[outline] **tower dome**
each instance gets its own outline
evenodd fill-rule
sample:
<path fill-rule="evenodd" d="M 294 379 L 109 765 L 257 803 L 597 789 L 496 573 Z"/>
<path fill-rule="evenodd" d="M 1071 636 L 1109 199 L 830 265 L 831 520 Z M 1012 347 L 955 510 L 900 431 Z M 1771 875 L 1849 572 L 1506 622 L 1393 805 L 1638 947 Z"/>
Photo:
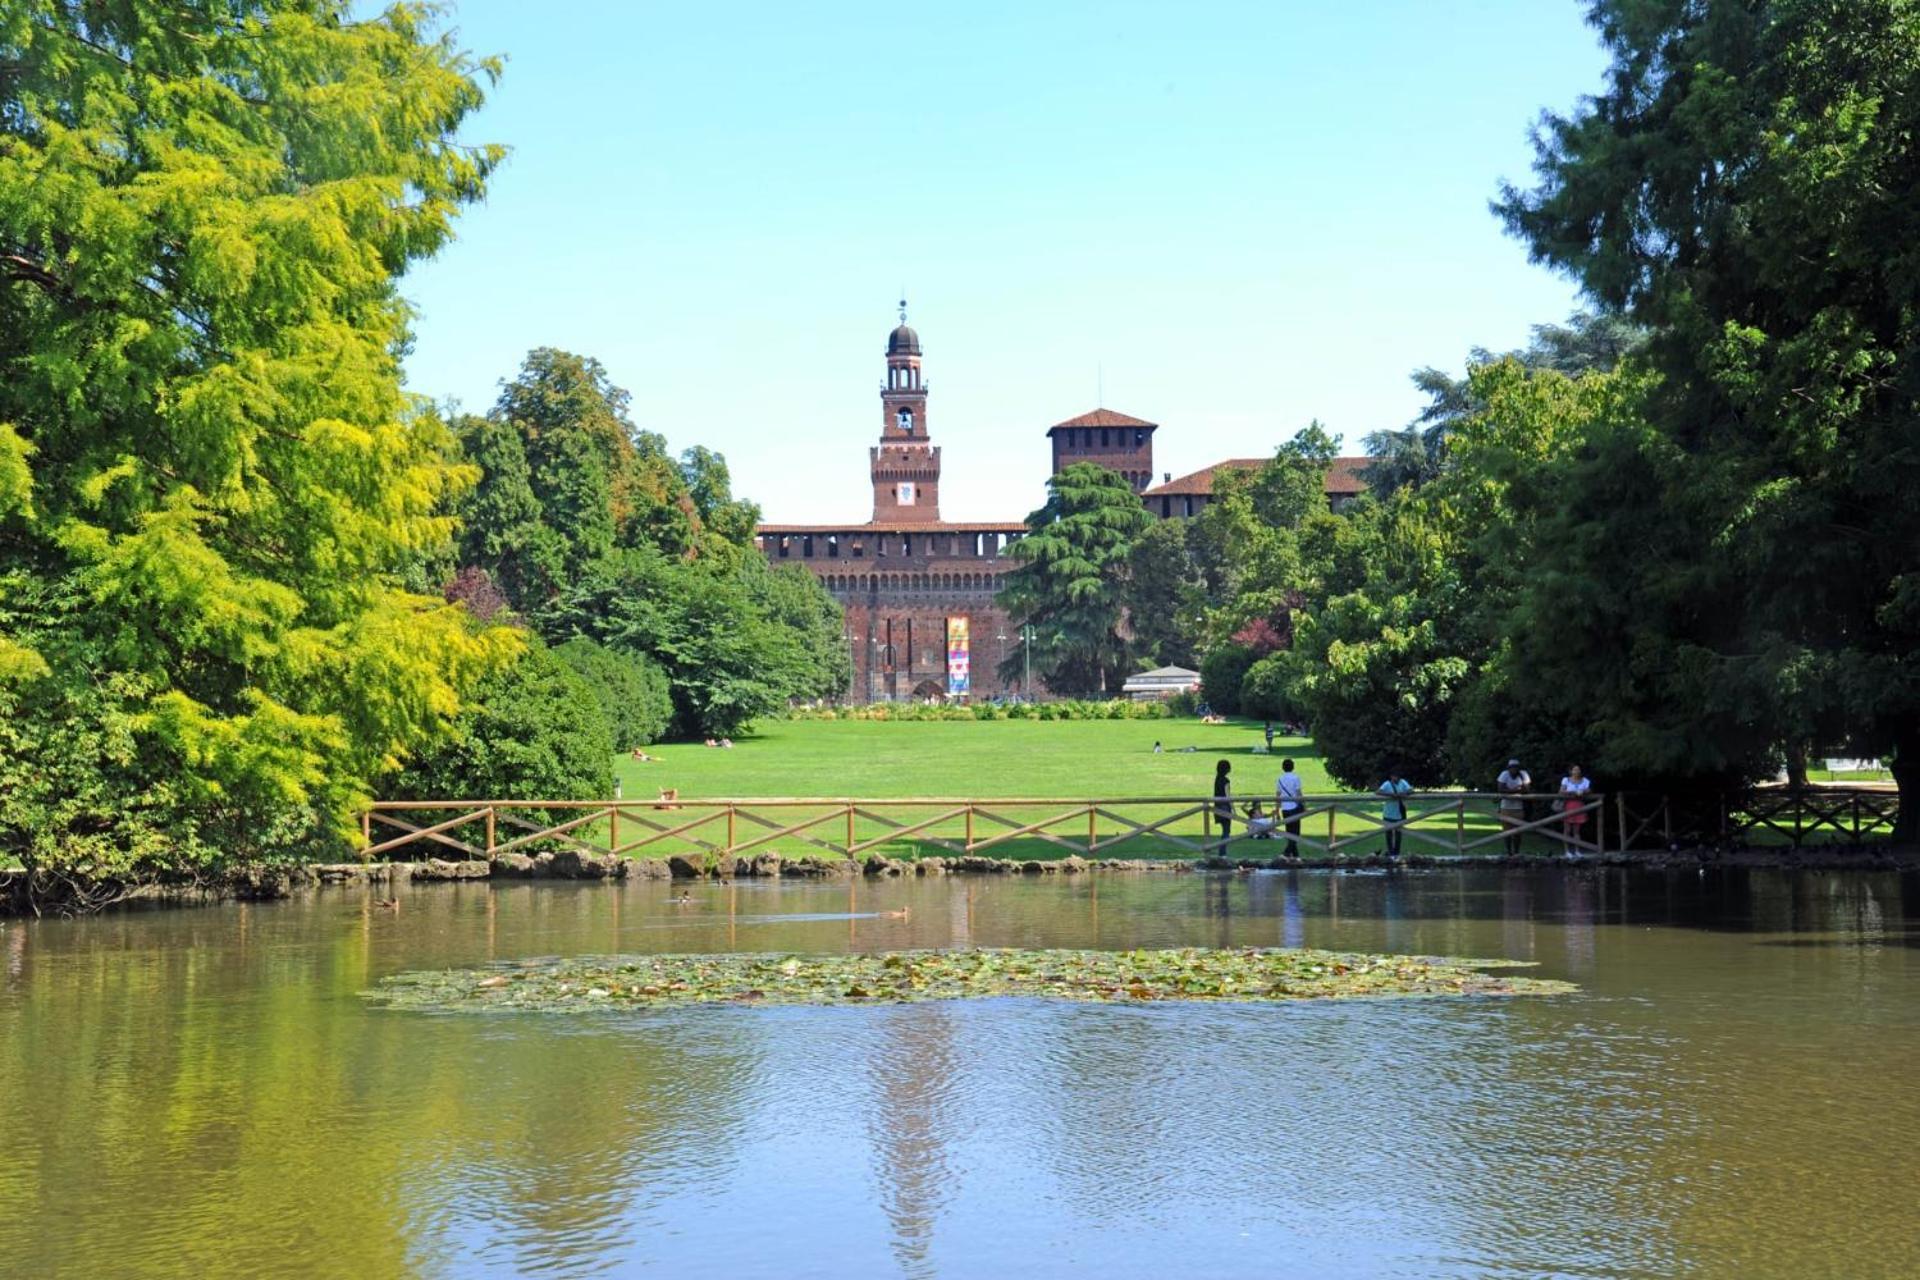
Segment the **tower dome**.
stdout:
<path fill-rule="evenodd" d="M 904 295 L 899 302 L 899 325 L 890 333 L 887 352 L 888 357 L 903 356 L 911 356 L 918 357 L 921 353 L 920 341 L 916 331 L 907 324 L 907 303 Z"/>

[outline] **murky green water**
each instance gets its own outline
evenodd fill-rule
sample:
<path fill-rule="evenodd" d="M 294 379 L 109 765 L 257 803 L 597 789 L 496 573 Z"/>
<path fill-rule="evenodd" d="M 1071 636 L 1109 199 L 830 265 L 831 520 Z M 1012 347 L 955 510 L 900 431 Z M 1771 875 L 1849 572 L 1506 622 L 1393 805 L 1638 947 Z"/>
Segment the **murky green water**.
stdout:
<path fill-rule="evenodd" d="M 420 888 L 395 915 L 346 890 L 274 905 L 0 926 L 0 1275 L 161 1277 L 566 1275 L 1011 1277 L 1900 1276 L 1920 1274 L 1920 878 L 1858 874 L 1645 875 L 1476 871 L 1333 877 L 1321 873 L 714 885 L 677 907 L 663 884 Z M 1584 990 L 1562 999 L 1122 1008 L 1010 1001 L 872 1008 L 707 1008 L 588 1018 L 422 1016 L 372 1008 L 357 993 L 395 970 L 543 955 L 647 951 L 876 949 L 957 944 L 1091 947 L 1276 944 L 1529 958 Z M 846 917 L 912 903 L 910 919 Z"/>

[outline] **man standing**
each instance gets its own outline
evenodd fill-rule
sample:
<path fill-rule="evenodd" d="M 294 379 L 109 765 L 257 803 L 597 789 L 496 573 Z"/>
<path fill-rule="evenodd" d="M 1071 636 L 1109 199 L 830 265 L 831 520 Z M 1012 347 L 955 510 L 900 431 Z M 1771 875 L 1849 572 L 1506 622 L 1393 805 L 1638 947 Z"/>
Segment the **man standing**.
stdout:
<path fill-rule="evenodd" d="M 1412 791 L 1411 784 L 1402 777 L 1398 766 L 1388 768 L 1386 781 L 1376 790 L 1386 800 L 1383 806 L 1384 834 L 1387 858 L 1394 861 L 1400 856 L 1402 828 L 1407 816 L 1405 799 Z"/>
<path fill-rule="evenodd" d="M 1531 789 L 1531 779 L 1518 758 L 1508 760 L 1506 769 L 1497 776 L 1499 816 L 1502 826 L 1509 830 L 1505 838 L 1505 848 L 1508 856 L 1517 856 L 1521 851 L 1523 836 L 1513 829 L 1523 825 L 1525 818 L 1525 802 L 1521 797 Z"/>
<path fill-rule="evenodd" d="M 1288 837 L 1285 857 L 1298 858 L 1297 838 L 1300 832 L 1304 790 L 1302 778 L 1295 770 L 1295 762 L 1291 757 L 1282 761 L 1282 771 L 1276 783 L 1277 806 Z"/>

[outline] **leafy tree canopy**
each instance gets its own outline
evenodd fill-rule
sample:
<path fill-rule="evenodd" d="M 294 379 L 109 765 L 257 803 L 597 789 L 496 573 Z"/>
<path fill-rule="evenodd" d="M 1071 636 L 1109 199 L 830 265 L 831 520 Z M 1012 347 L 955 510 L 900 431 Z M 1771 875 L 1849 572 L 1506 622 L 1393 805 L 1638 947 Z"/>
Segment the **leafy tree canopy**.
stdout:
<path fill-rule="evenodd" d="M 1666 502 L 1684 505 L 1688 518 L 1664 522 L 1680 553 L 1632 573 L 1651 591 L 1681 560 L 1693 598 L 1727 614 L 1724 623 L 1689 629 L 1693 642 L 1646 678 L 1730 720 L 1735 697 L 1786 709 L 1784 729 L 1865 753 L 1894 752 L 1907 839 L 1920 835 L 1920 452 L 1920 164 L 1920 11 L 1908 0 L 1702 0 L 1687 4 L 1594 0 L 1588 14 L 1613 59 L 1603 91 L 1568 114 L 1547 117 L 1536 137 L 1536 186 L 1507 190 L 1496 208 L 1537 258 L 1570 272 L 1594 298 L 1654 330 L 1647 357 L 1662 376 L 1644 441 L 1614 445 L 1646 475 L 1660 468 Z M 1651 506 L 1642 500 L 1609 522 L 1616 529 Z"/>
<path fill-rule="evenodd" d="M 197 861 L 256 832 L 337 827 L 378 776 L 444 735 L 468 688 L 514 651 L 508 632 L 474 632 L 461 609 L 404 589 L 412 565 L 443 550 L 454 531 L 445 506 L 472 475 L 447 459 L 445 428 L 402 393 L 397 359 L 407 342 L 407 310 L 394 285 L 402 270 L 446 243 L 458 207 L 479 196 L 500 151 L 460 144 L 456 134 L 496 69 L 434 32 L 428 7 L 402 3 L 364 20 L 335 0 L 242 0 L 206 7 L 129 0 L 109 5 L 13 4 L 0 19 L 0 649 L 13 732 L 0 771 L 73 745 L 60 773 L 66 793 L 17 823 L 11 789 L 0 838 L 31 859 L 74 847 L 94 864 Z"/>

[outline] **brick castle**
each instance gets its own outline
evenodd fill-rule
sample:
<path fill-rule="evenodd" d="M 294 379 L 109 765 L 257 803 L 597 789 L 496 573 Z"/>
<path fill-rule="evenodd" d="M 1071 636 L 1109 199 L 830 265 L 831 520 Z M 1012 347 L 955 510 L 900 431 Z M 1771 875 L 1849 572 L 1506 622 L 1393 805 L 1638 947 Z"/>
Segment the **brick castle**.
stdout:
<path fill-rule="evenodd" d="M 879 442 L 868 450 L 874 509 L 866 522 L 822 525 L 762 523 L 757 532 L 761 551 L 775 562 L 797 560 L 813 572 L 843 607 L 854 674 L 849 696 L 856 703 L 916 698 L 982 698 L 1043 693 L 998 677 L 1003 658 L 1020 655 L 1020 634 L 996 600 L 1005 575 L 1017 566 L 1007 548 L 1025 532 L 1024 518 L 982 522 L 943 522 L 939 509 L 941 449 L 931 442 L 920 337 L 908 324 L 903 302 L 899 324 L 888 337 Z M 1075 462 L 1095 462 L 1127 478 L 1152 514 L 1166 519 L 1192 516 L 1211 499 L 1214 472 L 1222 469 L 1259 467 L 1266 459 L 1232 459 L 1175 480 L 1170 474 L 1153 485 L 1153 440 L 1157 424 L 1102 407 L 1048 428 L 1052 474 Z M 1341 458 L 1328 475 L 1328 496 L 1337 508 L 1365 487 L 1359 474 L 1367 459 Z"/>

